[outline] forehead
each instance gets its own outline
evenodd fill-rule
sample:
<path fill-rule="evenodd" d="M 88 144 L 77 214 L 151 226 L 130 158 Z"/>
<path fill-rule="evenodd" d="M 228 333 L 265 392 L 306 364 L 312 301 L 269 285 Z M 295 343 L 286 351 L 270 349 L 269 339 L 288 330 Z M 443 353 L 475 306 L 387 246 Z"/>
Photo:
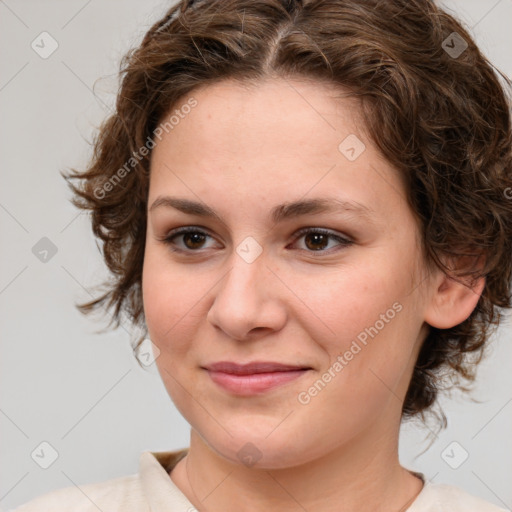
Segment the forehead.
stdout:
<path fill-rule="evenodd" d="M 319 154 L 337 152 L 338 140 L 345 130 L 361 131 L 361 124 L 358 119 L 359 109 L 356 99 L 348 97 L 346 92 L 332 85 L 306 80 L 275 78 L 251 83 L 227 80 L 199 88 L 190 93 L 198 103 L 173 129 L 175 145 L 187 144 L 192 134 L 194 144 L 201 144 L 195 150 L 215 155 L 237 150 L 255 153 L 262 157 L 262 147 L 277 154 L 284 145 L 294 145 L 294 155 L 306 155 L 315 150 Z M 183 97 L 173 108 L 178 108 L 187 100 Z"/>
<path fill-rule="evenodd" d="M 153 149 L 150 185 L 150 197 L 155 198 L 159 193 L 180 191 L 192 199 L 194 194 L 204 198 L 225 198 L 228 191 L 242 203 L 252 198 L 269 209 L 274 202 L 270 199 L 280 195 L 281 201 L 293 201 L 305 195 L 339 195 L 341 199 L 386 209 L 386 202 L 396 204 L 404 195 L 398 175 L 365 136 L 358 103 L 339 88 L 318 82 L 286 79 L 270 79 L 259 83 L 243 84 L 233 81 L 225 81 L 199 88 L 175 104 L 170 114 L 174 112 L 192 96 L 197 104 L 164 134 Z"/>

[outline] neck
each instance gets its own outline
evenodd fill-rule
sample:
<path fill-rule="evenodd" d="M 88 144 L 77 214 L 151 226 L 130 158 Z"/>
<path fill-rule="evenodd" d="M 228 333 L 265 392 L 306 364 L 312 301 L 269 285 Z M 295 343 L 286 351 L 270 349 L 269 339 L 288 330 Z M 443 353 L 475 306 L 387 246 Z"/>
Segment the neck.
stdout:
<path fill-rule="evenodd" d="M 371 437 L 367 434 L 362 434 L 345 445 L 339 446 L 323 456 L 307 463 L 292 467 L 275 469 L 263 469 L 236 464 L 214 452 L 192 428 L 190 448 L 186 457 L 180 461 L 171 474 L 171 478 L 198 510 L 212 512 L 231 510 L 258 512 L 278 509 L 283 511 L 312 510 L 316 512 L 371 512 L 388 511 L 403 512 L 409 507 L 424 486 L 421 480 L 400 466 L 398 458 L 398 442 L 399 424 L 393 432 L 385 431 Z"/>

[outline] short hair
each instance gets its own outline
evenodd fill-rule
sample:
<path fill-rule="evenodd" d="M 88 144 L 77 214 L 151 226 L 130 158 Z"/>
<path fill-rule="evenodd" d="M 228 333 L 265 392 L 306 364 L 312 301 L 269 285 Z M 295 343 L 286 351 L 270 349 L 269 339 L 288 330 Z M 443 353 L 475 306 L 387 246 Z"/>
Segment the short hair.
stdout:
<path fill-rule="evenodd" d="M 93 234 L 103 242 L 102 254 L 112 276 L 99 298 L 77 306 L 83 314 L 104 307 L 119 327 L 121 314 L 127 314 L 133 325 L 145 327 L 141 287 L 145 242 L 150 161 L 154 132 L 166 115 L 197 88 L 229 79 L 248 84 L 274 77 L 307 79 L 337 85 L 359 100 L 368 136 L 405 181 L 408 203 L 417 218 L 425 260 L 453 277 L 485 278 L 485 287 L 472 314 L 465 321 L 449 329 L 431 328 L 420 349 L 402 409 L 402 418 L 423 415 L 434 403 L 444 377 L 449 376 L 452 385 L 467 390 L 461 383 L 474 381 L 476 364 L 481 360 L 492 328 L 498 325 L 504 308 L 511 308 L 512 200 L 512 170 L 510 109 L 505 86 L 511 82 L 486 59 L 462 24 L 429 0 L 191 0 L 179 2 L 148 30 L 140 45 L 123 56 L 120 68 L 121 83 L 114 113 L 103 122 L 94 140 L 93 154 L 84 172 L 73 170 L 64 176 L 74 193 L 72 201 L 77 208 L 91 211 Z M 447 261 L 466 261 L 464 267 L 456 272 Z"/>

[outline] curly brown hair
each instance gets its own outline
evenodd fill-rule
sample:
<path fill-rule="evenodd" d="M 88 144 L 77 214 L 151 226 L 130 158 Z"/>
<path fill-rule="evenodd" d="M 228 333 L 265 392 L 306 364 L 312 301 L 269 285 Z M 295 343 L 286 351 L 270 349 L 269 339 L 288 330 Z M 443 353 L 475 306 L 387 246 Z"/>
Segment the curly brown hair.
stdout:
<path fill-rule="evenodd" d="M 463 25 L 429 0 L 184 0 L 173 6 L 145 35 L 141 44 L 123 57 L 120 73 L 122 79 L 114 114 L 104 121 L 96 136 L 91 161 L 85 172 L 72 171 L 64 176 L 73 191 L 73 205 L 92 212 L 92 231 L 103 243 L 103 256 L 114 278 L 98 298 L 77 306 L 84 314 L 105 306 L 118 327 L 124 312 L 134 325 L 145 327 L 141 286 L 146 230 L 150 159 L 156 131 L 166 115 L 196 89 L 227 78 L 252 83 L 267 77 L 300 77 L 337 84 L 359 98 L 369 137 L 405 179 L 409 204 L 418 219 L 426 260 L 456 278 L 485 276 L 486 284 L 474 312 L 465 321 L 451 329 L 431 329 L 422 346 L 403 406 L 403 418 L 422 414 L 434 403 L 444 376 L 449 375 L 453 385 L 474 381 L 475 364 L 481 360 L 492 327 L 497 327 L 504 309 L 511 307 L 512 235 L 512 171 L 512 142 L 510 113 L 506 87 L 512 85 L 482 54 Z M 462 271 L 456 272 L 446 261 L 467 261 Z M 82 180 L 79 186 L 70 182 L 74 179 Z"/>

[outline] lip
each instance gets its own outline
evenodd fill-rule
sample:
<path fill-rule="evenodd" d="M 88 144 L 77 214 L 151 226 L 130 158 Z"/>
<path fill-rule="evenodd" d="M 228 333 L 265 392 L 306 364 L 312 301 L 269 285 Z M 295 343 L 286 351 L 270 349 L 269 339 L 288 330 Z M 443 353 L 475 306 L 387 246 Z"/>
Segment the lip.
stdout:
<path fill-rule="evenodd" d="M 269 361 L 256 361 L 243 364 L 229 361 L 221 361 L 204 366 L 206 369 L 214 372 L 220 372 L 237 375 L 248 375 L 262 373 L 278 372 L 298 370 L 309 369 L 311 368 L 306 365 L 293 365 Z"/>
<path fill-rule="evenodd" d="M 226 361 L 222 361 L 203 367 L 208 373 L 213 382 L 228 391 L 238 395 L 246 396 L 263 393 L 277 387 L 292 381 L 302 376 L 312 369 L 311 367 L 296 365 L 290 365 L 281 363 L 264 361 L 258 361 L 245 364 L 240 364 Z"/>

